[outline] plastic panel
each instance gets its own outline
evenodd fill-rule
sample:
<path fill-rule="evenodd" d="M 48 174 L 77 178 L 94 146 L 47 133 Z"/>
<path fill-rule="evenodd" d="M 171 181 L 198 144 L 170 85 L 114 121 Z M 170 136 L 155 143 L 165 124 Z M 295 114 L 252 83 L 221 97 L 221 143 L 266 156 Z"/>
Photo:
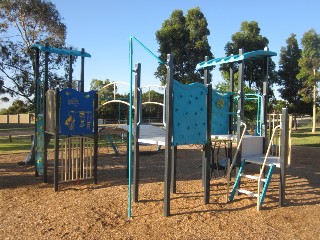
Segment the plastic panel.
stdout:
<path fill-rule="evenodd" d="M 198 144 L 203 144 L 207 142 L 206 132 L 207 126 L 207 107 L 206 100 L 208 91 L 206 86 L 200 83 L 195 83 L 188 85 L 184 85 L 175 80 L 174 79 L 173 86 L 173 145 Z"/>
<path fill-rule="evenodd" d="M 230 101 L 230 97 L 232 93 L 219 93 L 215 91 L 213 91 L 212 96 L 212 129 L 211 131 L 212 135 L 222 135 L 229 134 L 229 117 L 231 113 L 229 111 Z"/>
<path fill-rule="evenodd" d="M 82 135 L 93 134 L 94 105 L 94 99 L 95 91 L 85 92 L 79 92 L 71 88 L 67 88 L 60 91 L 61 102 L 60 103 L 60 134 L 69 135 Z"/>

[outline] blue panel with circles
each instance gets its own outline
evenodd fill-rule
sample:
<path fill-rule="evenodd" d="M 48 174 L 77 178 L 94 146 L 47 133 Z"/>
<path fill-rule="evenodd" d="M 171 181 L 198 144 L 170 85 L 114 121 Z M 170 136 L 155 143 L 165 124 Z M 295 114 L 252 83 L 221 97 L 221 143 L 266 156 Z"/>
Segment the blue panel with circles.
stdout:
<path fill-rule="evenodd" d="M 206 86 L 200 83 L 195 83 L 188 85 L 182 84 L 175 80 L 174 79 L 173 86 L 173 145 L 198 144 L 205 144 L 207 141 L 206 130 L 207 132 L 207 106 L 206 102 L 207 94 L 208 90 Z"/>
<path fill-rule="evenodd" d="M 212 95 L 212 132 L 211 130 L 212 135 L 219 135 L 228 134 L 229 132 L 229 117 L 231 113 L 229 112 L 230 98 L 230 97 L 232 93 L 219 93 L 213 90 Z"/>

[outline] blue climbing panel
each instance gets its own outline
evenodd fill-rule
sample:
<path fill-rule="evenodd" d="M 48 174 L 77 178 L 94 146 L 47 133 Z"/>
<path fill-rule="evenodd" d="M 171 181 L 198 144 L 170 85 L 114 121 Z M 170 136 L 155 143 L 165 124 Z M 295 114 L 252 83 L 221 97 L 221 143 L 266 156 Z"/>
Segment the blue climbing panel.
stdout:
<path fill-rule="evenodd" d="M 67 88 L 60 91 L 61 102 L 60 103 L 60 134 L 69 135 L 87 135 L 93 133 L 94 106 L 94 101 L 95 91 L 85 92 L 79 92 L 71 88 Z"/>
<path fill-rule="evenodd" d="M 229 132 L 229 117 L 231 113 L 229 111 L 230 101 L 230 97 L 232 93 L 221 93 L 214 91 L 212 93 L 212 128 L 211 133 L 214 135 L 219 135 L 228 134 Z"/>
<path fill-rule="evenodd" d="M 174 79 L 173 86 L 173 145 L 198 144 L 205 144 L 207 141 L 206 131 L 207 127 L 207 103 L 206 105 L 207 93 L 208 91 L 206 86 L 200 83 L 195 83 L 188 85 L 182 84 L 175 80 Z"/>
<path fill-rule="evenodd" d="M 44 160 L 43 162 L 44 156 L 44 118 L 43 114 L 38 114 L 37 118 L 36 131 L 36 141 L 37 143 L 35 151 L 35 159 L 36 163 L 37 171 L 40 175 L 43 175 L 44 167 Z"/>

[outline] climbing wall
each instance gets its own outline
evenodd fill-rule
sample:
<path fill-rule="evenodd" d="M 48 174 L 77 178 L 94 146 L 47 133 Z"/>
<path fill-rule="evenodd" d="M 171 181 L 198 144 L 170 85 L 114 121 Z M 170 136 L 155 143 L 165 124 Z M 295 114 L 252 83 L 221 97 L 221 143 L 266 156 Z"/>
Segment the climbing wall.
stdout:
<path fill-rule="evenodd" d="M 203 144 L 207 142 L 206 132 L 207 126 L 207 106 L 206 101 L 208 92 L 207 87 L 200 83 L 194 83 L 189 85 L 185 85 L 178 82 L 174 80 L 173 85 L 173 145 L 198 144 Z"/>
<path fill-rule="evenodd" d="M 219 93 L 213 90 L 212 95 L 212 129 L 211 133 L 214 135 L 218 135 L 227 134 L 229 133 L 229 117 L 231 113 L 229 111 L 230 99 L 231 93 Z"/>
<path fill-rule="evenodd" d="M 37 118 L 36 131 L 36 139 L 37 145 L 35 149 L 35 159 L 37 168 L 37 172 L 41 175 L 43 175 L 44 169 L 44 127 L 44 119 L 43 114 L 38 114 Z"/>

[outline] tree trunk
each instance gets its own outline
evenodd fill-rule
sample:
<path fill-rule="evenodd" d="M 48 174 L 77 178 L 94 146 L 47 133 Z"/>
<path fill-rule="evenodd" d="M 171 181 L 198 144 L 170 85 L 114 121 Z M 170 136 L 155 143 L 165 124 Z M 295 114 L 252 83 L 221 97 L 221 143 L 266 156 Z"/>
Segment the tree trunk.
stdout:
<path fill-rule="evenodd" d="M 313 120 L 312 133 L 315 133 L 316 131 L 316 88 L 317 84 L 315 83 L 313 91 L 313 118 L 312 116 Z"/>

